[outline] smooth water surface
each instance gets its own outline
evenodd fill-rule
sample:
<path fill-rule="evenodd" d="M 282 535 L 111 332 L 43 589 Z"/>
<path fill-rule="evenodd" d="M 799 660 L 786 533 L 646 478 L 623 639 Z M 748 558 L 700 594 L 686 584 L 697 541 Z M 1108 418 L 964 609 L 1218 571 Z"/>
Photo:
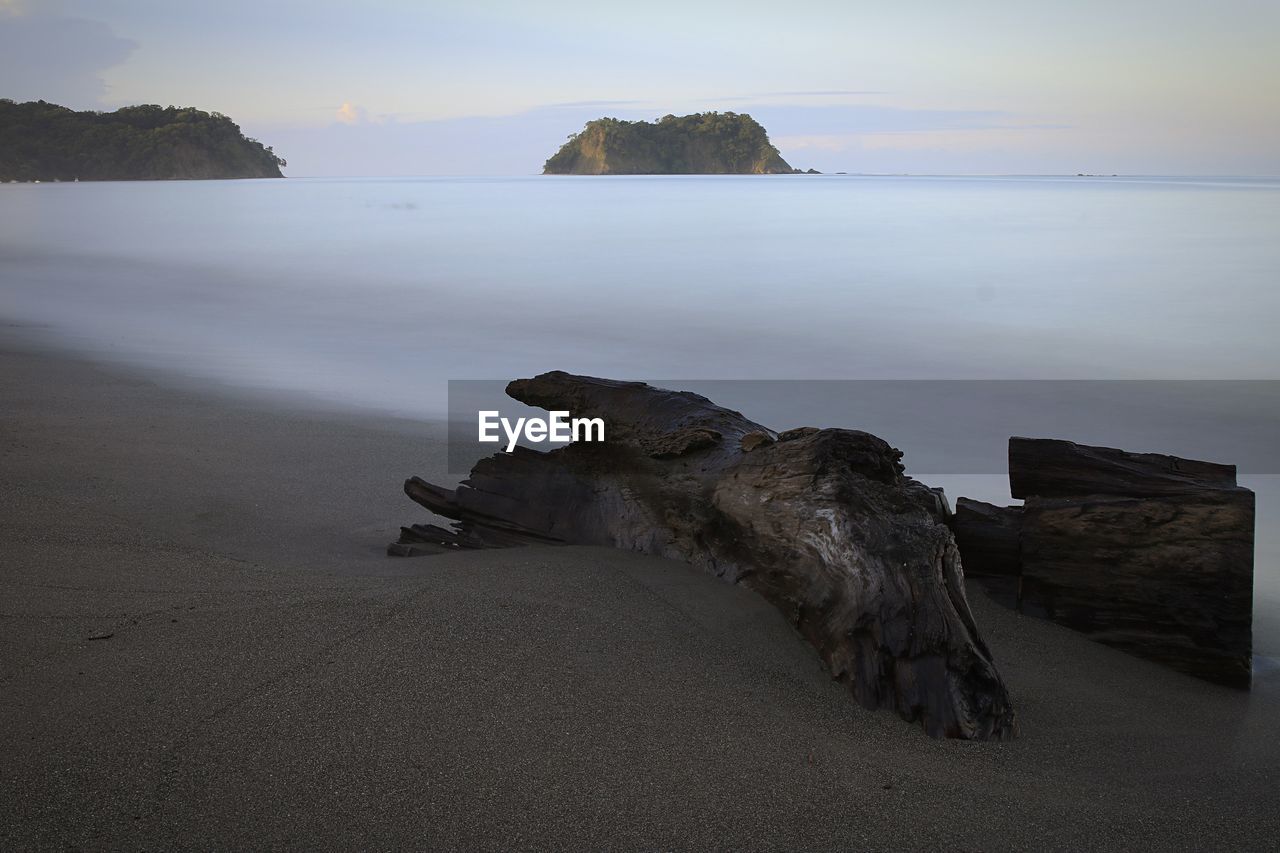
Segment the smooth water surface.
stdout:
<path fill-rule="evenodd" d="M 621 377 L 778 378 L 1275 378 L 1280 346 L 1273 327 L 1280 314 L 1280 182 L 1273 180 L 882 178 L 827 176 L 324 180 L 0 185 L 0 312 L 12 320 L 43 325 L 78 345 L 242 384 L 289 389 L 404 413 L 441 412 L 446 378 L 505 378 L 555 368 Z"/>
<path fill-rule="evenodd" d="M 291 393 L 408 416 L 443 415 L 447 379 L 508 378 L 554 369 L 624 378 L 757 379 L 1113 379 L 1280 379 L 1280 179 L 910 178 L 838 176 L 680 177 L 387 179 L 0 185 L 0 316 L 74 350 L 241 387 Z M 1243 479 L 1259 492 L 1259 646 L 1280 649 L 1280 490 L 1273 475 Z"/>

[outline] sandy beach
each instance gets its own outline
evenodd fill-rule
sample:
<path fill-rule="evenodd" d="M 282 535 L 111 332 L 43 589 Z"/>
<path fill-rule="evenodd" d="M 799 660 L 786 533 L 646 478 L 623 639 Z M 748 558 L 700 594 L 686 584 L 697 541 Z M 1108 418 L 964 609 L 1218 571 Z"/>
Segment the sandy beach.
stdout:
<path fill-rule="evenodd" d="M 935 741 L 891 714 L 860 709 L 777 612 L 753 594 L 676 563 L 594 548 L 530 548 L 404 560 L 383 554 L 399 525 L 425 516 L 399 490 L 410 473 L 446 482 L 443 431 L 436 425 L 318 410 L 198 389 L 12 344 L 0 346 L 0 848 L 31 848 L 838 849 L 900 850 L 1273 849 L 1280 832 L 1280 694 L 1275 677 L 1261 677 L 1251 694 L 1215 687 L 1089 642 L 1078 634 L 1007 611 L 970 585 L 970 602 L 1021 715 L 1021 739 L 997 744 Z"/>

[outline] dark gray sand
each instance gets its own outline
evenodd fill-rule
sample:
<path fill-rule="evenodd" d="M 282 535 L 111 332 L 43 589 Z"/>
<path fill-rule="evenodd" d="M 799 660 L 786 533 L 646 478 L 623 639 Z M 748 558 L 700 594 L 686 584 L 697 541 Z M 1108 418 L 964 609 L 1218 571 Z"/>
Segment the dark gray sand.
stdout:
<path fill-rule="evenodd" d="M 5 350 L 0 364 L 0 847 L 590 848 L 1039 849 L 1275 849 L 1280 842 L 1280 702 L 1273 681 L 1248 696 L 1195 681 L 1087 642 L 1066 630 L 1015 615 L 971 589 L 972 605 L 1017 703 L 1024 736 L 1007 745 L 933 741 L 893 715 L 859 709 L 775 612 L 751 594 L 674 563 L 601 549 L 530 549 L 403 560 L 382 556 L 398 525 L 419 515 L 399 486 L 410 472 L 445 479 L 438 430 L 417 425 L 299 411 L 163 387 L 143 377 L 51 356 Z"/>

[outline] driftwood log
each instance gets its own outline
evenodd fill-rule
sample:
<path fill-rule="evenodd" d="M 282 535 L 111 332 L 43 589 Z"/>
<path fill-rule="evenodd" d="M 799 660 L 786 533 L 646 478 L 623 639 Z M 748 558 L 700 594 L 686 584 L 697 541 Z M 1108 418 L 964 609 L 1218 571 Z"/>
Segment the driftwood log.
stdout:
<path fill-rule="evenodd" d="M 605 545 L 687 561 L 729 581 L 746 584 L 781 610 L 864 707 L 892 709 L 934 736 L 997 740 L 1013 736 L 1017 727 L 1006 689 L 978 632 L 966 600 L 958 551 L 946 522 L 945 497 L 904 475 L 900 452 L 872 434 L 852 430 L 803 428 L 778 434 L 700 396 L 648 386 L 554 372 L 510 383 L 507 394 L 526 404 L 606 421 L 604 443 L 579 442 L 546 453 L 521 448 L 480 460 L 464 483 L 453 491 L 413 478 L 405 483 L 406 494 L 428 510 L 454 520 L 453 529 L 421 524 L 406 528 L 389 553 L 411 555 L 446 548 L 506 547 L 532 543 Z"/>
<path fill-rule="evenodd" d="M 1002 507 L 960 496 L 957 501 L 952 523 L 957 543 L 962 555 L 966 576 L 1016 577 L 1021 574 L 1020 539 L 1022 506 Z"/>
<path fill-rule="evenodd" d="M 1084 495 L 1111 495 L 1127 497 L 1157 497 L 1205 490 L 1236 488 L 1236 466 L 1201 461 L 1154 453 L 1134 453 L 1112 448 L 1083 445 L 1064 440 L 1015 437 L 1010 438 L 1008 447 L 1010 490 L 1014 498 L 1074 497 Z"/>
<path fill-rule="evenodd" d="M 960 498 L 955 519 L 957 538 L 966 567 L 976 576 L 1017 574 L 1019 609 L 1079 630 L 1095 640 L 1214 682 L 1243 688 L 1250 685 L 1254 515 L 1254 493 L 1236 485 L 1234 466 L 1050 440 L 1014 437 L 1009 446 L 1011 492 L 1025 499 L 1024 507 L 997 508 Z"/>

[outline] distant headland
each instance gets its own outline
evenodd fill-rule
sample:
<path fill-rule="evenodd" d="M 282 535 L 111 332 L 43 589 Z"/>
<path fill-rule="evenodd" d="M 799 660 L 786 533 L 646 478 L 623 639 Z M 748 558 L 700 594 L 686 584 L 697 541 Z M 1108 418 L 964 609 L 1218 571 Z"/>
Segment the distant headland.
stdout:
<path fill-rule="evenodd" d="M 285 161 L 257 140 L 245 137 L 237 124 L 224 115 L 193 109 L 148 105 L 125 107 L 112 112 L 77 111 L 42 101 L 20 103 L 0 98 L 0 181 L 52 181 L 280 178 Z"/>
<path fill-rule="evenodd" d="M 543 174 L 615 175 L 622 174 L 779 174 L 796 173 L 770 142 L 764 128 L 749 115 L 730 112 L 706 112 L 679 117 L 669 114 L 654 122 L 602 118 L 587 123 L 582 131 L 573 135 L 545 164 Z"/>

